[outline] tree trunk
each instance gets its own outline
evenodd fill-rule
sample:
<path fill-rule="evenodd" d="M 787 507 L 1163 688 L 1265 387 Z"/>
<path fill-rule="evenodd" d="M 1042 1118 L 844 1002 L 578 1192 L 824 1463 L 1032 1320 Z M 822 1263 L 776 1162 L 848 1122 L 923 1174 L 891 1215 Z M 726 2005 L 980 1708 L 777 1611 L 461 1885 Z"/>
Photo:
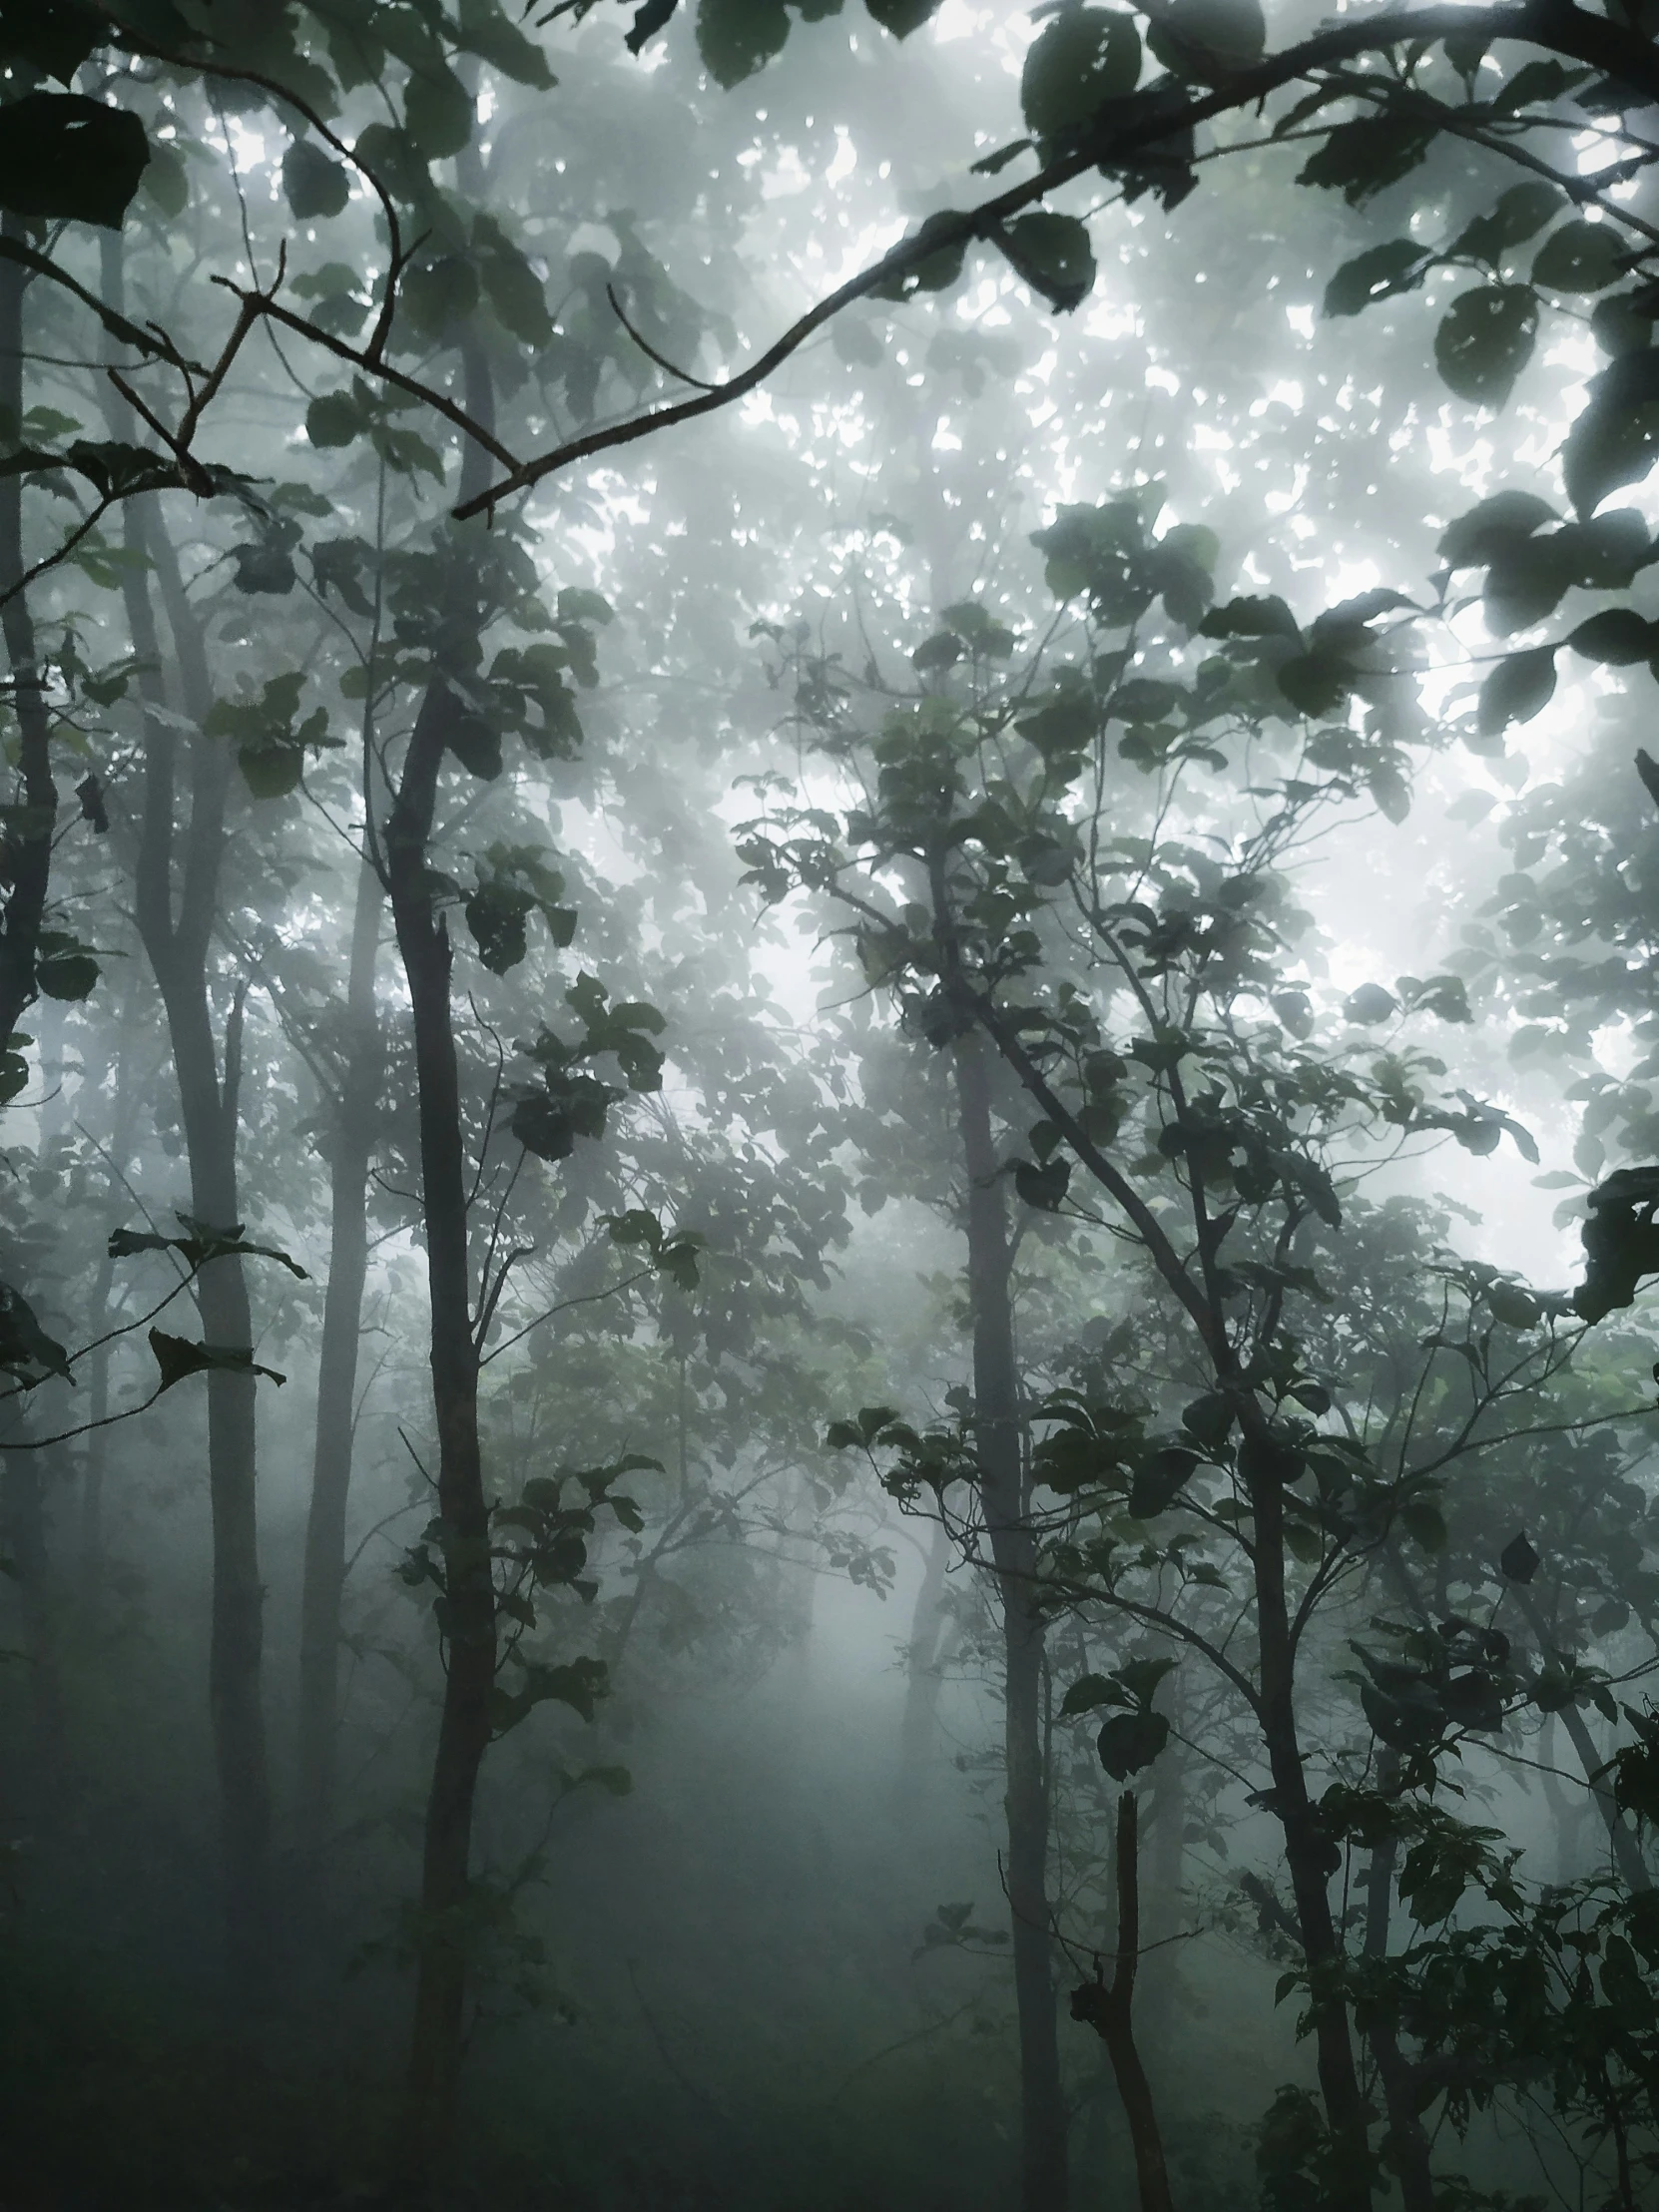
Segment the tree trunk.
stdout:
<path fill-rule="evenodd" d="M 1134 2032 L 1133 2005 L 1140 1949 L 1137 1798 L 1128 1791 L 1119 1800 L 1115 1847 L 1118 1926 L 1113 1977 L 1109 1985 L 1099 1978 L 1072 1991 L 1072 2016 L 1093 2026 L 1104 2041 L 1129 2126 L 1136 2169 L 1140 2212 L 1174 2212 L 1174 2203 L 1154 2101 Z"/>
<path fill-rule="evenodd" d="M 973 1325 L 974 1420 L 984 1512 L 1002 1609 L 1005 1675 L 1004 1725 L 1008 1856 L 1007 1878 L 1020 2048 L 1022 2104 L 1022 2204 L 1025 2212 L 1062 2212 L 1067 2196 L 1067 2115 L 1061 2086 L 1046 1878 L 1049 1808 L 1042 1709 L 1044 1626 L 1034 1587 L 1035 1545 L 1029 1525 L 1010 1289 L 1011 1261 L 1001 1174 L 992 1131 L 989 1075 L 984 1042 L 975 1030 L 958 1037 L 954 1048 L 960 1130 L 967 1181 L 968 1274 Z"/>
<path fill-rule="evenodd" d="M 939 1664 L 942 1655 L 943 1601 L 952 1542 L 943 1525 L 935 1523 L 914 1607 L 906 1649 L 905 1693 L 900 1732 L 897 1792 L 900 1805 L 912 1804 L 919 1795 L 934 1754 L 937 1709 L 941 1684 Z"/>
<path fill-rule="evenodd" d="M 1429 2159 L 1431 2145 L 1416 2104 L 1414 2070 L 1400 2050 L 1392 2018 L 1364 2018 L 1359 2022 L 1372 2050 L 1382 2087 L 1389 2128 L 1382 2155 L 1399 2180 L 1403 2212 L 1433 2212 L 1434 2194 Z M 1385 1956 L 1387 1951 L 1397 1840 L 1390 1835 L 1372 1852 L 1366 1875 L 1363 1949 L 1367 1956 Z M 1383 1797 L 1397 1794 L 1400 1763 L 1397 1751 L 1384 1747 L 1379 1759 L 1378 1790 Z"/>
<path fill-rule="evenodd" d="M 312 1483 L 304 1555 L 298 1676 L 297 1840 L 302 1853 L 315 1854 L 325 1844 L 333 1822 L 337 1750 L 337 1667 L 362 1300 L 367 1268 L 367 1181 L 376 1134 L 382 1052 L 375 1010 L 375 974 L 382 890 L 377 872 L 365 857 L 358 873 L 347 986 L 347 1059 L 330 1141 L 330 1250 L 318 1373 Z"/>
<path fill-rule="evenodd" d="M 463 2046 L 472 1820 L 479 1772 L 490 1741 L 497 1648 L 496 1611 L 477 1413 L 478 1358 L 471 1313 L 465 1156 L 450 988 L 452 950 L 427 863 L 440 772 L 460 706 L 440 667 L 434 667 L 416 720 L 380 847 L 396 935 L 410 996 L 418 1103 L 422 1201 L 430 1306 L 430 1364 L 438 1444 L 437 1513 L 443 1580 L 438 1619 L 446 1657 L 445 1687 L 424 1828 L 417 1981 L 407 2079 L 406 2163 L 411 2177 L 441 2173 L 452 2140 Z M 494 415 L 487 366 L 475 348 L 463 347 L 468 413 L 486 424 Z M 456 620 L 474 605 L 465 553 L 474 526 L 453 531 L 450 552 Z M 461 498 L 483 483 L 477 448 L 469 448 L 462 468 Z"/>
<path fill-rule="evenodd" d="M 222 1068 L 210 991 L 211 941 L 227 844 L 226 815 L 232 766 L 228 747 L 198 734 L 188 745 L 190 816 L 178 898 L 174 884 L 179 740 L 172 729 L 153 718 L 146 724 L 142 822 L 135 899 L 139 931 L 163 997 L 185 1131 L 194 1216 L 220 1229 L 240 1221 L 238 1152 L 242 993 L 226 1021 Z M 269 1998 L 272 1957 L 271 1807 L 261 1686 L 264 1594 L 258 1559 L 255 1377 L 218 1368 L 207 1376 L 213 1563 L 210 1705 L 221 1812 L 228 2002 L 239 2015 Z M 190 606 L 172 539 L 131 501 L 125 509 L 127 547 L 152 562 L 166 606 L 183 711 L 199 726 L 213 701 L 202 628 Z M 205 1343 L 252 1352 L 252 1316 L 243 1262 L 224 1257 L 201 1271 L 196 1292 Z M 133 569 L 124 584 L 134 648 L 144 661 L 161 664 L 154 617 L 143 572 Z M 160 705 L 159 677 L 143 678 L 147 698 Z"/>
<path fill-rule="evenodd" d="M 1240 1461 L 1255 1512 L 1255 1573 L 1260 1654 L 1260 1717 L 1311 1989 L 1318 2073 L 1336 2158 L 1329 2212 L 1369 2212 L 1371 2196 L 1366 2105 L 1356 2063 L 1346 2000 L 1339 1984 L 1343 1953 L 1330 1904 L 1331 1846 L 1321 1834 L 1308 1793 L 1295 1709 L 1295 1659 L 1285 1578 L 1284 1503 L 1279 1455 L 1268 1438 L 1248 1435 Z"/>
<path fill-rule="evenodd" d="M 35 629 L 26 594 L 19 586 L 26 567 L 22 531 L 22 477 L 13 473 L 0 479 L 0 591 L 6 594 L 0 618 L 9 667 L 11 703 L 18 725 L 20 801 L 3 841 L 9 889 L 0 926 L 0 1048 L 15 1029 L 34 997 L 39 937 L 47 902 L 58 796 L 50 764 L 50 718 L 39 670 Z M 15 436 L 23 414 L 24 294 L 30 277 L 23 267 L 0 261 L 0 417 Z M 22 242 L 25 229 L 16 215 L 0 216 L 0 236 Z"/>
<path fill-rule="evenodd" d="M 1621 1881 L 1633 1892 L 1646 1892 L 1653 1886 L 1637 1835 L 1625 1817 L 1602 1771 L 1606 1764 L 1596 1745 L 1580 1708 L 1570 1701 L 1554 1714 L 1570 1740 L 1607 1831 L 1612 1856 Z M 1509 1584 L 1510 1594 L 1539 1644 L 1540 1658 L 1553 1646 L 1548 1626 L 1531 1594 L 1518 1584 Z"/>

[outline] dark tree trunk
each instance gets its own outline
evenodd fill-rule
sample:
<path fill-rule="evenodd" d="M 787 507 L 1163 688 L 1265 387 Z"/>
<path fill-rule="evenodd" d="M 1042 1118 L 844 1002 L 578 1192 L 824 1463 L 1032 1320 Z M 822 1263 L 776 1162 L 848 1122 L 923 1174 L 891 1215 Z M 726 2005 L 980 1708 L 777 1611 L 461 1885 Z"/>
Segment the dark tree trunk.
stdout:
<path fill-rule="evenodd" d="M 36 996 L 35 980 L 40 932 L 47 902 L 58 797 L 50 762 L 50 718 L 38 663 L 35 629 L 26 593 L 19 587 L 26 567 L 22 529 L 22 477 L 13 473 L 0 479 L 0 591 L 6 594 L 0 618 L 9 667 L 9 692 L 18 730 L 19 811 L 14 817 L 5 840 L 10 885 L 0 926 L 0 1047 L 17 1028 L 24 1011 Z M 24 294 L 30 277 L 24 268 L 0 261 L 0 417 L 16 426 L 23 415 Z M 17 216 L 0 216 L 0 234 L 20 242 L 25 234 Z"/>
<path fill-rule="evenodd" d="M 992 1131 L 989 1069 L 984 1042 L 975 1030 L 958 1037 L 954 1048 L 960 1130 L 967 1182 L 968 1273 L 973 1326 L 974 1423 L 986 1525 L 1002 1610 L 1004 1647 L 1007 1876 L 1021 2063 L 1022 2113 L 1022 2202 L 1025 2212 L 1061 2212 L 1067 2196 L 1067 2115 L 1061 2086 L 1046 1878 L 1049 1813 L 1043 1714 L 1044 1621 L 1036 1601 L 1034 1542 L 1029 1523 L 1011 1300 L 1011 1257 L 1001 1173 Z"/>
<path fill-rule="evenodd" d="M 440 666 L 430 675 L 379 848 L 410 1000 L 418 1103 L 422 1201 L 430 1306 L 430 1361 L 438 1450 L 437 1503 L 443 1578 L 440 1623 L 446 1658 L 444 1693 L 424 1827 L 417 1981 L 407 2077 L 406 2163 L 411 2174 L 431 2178 L 443 2170 L 452 2139 L 462 2056 L 467 1970 L 466 1927 L 473 1814 L 479 1772 L 489 1744 L 497 1654 L 496 1610 L 477 1412 L 479 1361 L 471 1308 L 466 1167 L 451 996 L 452 949 L 428 859 L 442 763 L 461 710 Z M 463 348 L 467 408 L 473 419 L 488 423 L 494 415 L 487 366 L 475 348 Z M 459 529 L 451 542 L 452 590 L 458 621 L 476 604 L 465 566 L 469 530 Z M 483 482 L 475 447 L 463 463 L 461 497 Z"/>
<path fill-rule="evenodd" d="M 222 1062 L 210 991 L 210 955 L 228 839 L 226 819 L 232 763 L 228 747 L 198 734 L 188 744 L 189 826 L 184 840 L 181 888 L 175 888 L 180 741 L 172 728 L 153 717 L 146 723 L 142 820 L 135 901 L 139 930 L 164 1002 L 177 1079 L 195 1217 L 218 1228 L 240 1221 L 238 1155 L 242 993 L 226 1019 Z M 255 1377 L 219 1368 L 207 1376 L 213 1566 L 210 1707 L 221 1810 L 228 2001 L 239 2013 L 268 2000 L 272 1965 L 271 1808 L 261 1684 L 264 1594 L 258 1559 Z M 183 712 L 199 726 L 213 701 L 202 628 L 188 600 L 175 548 L 165 529 L 127 504 L 127 548 L 149 557 L 162 590 Z M 205 1343 L 252 1351 L 252 1316 L 243 1262 L 226 1257 L 202 1270 L 196 1290 Z M 136 568 L 124 583 L 134 647 L 142 659 L 159 668 L 161 655 L 147 584 Z M 144 678 L 147 697 L 159 705 L 158 677 Z"/>
<path fill-rule="evenodd" d="M 1366 2103 L 1359 2078 L 1346 1999 L 1340 1985 L 1343 1951 L 1330 1903 L 1331 1855 L 1308 1794 L 1295 1707 L 1295 1657 L 1285 1576 L 1285 1517 L 1280 1457 L 1266 1437 L 1248 1436 L 1241 1460 L 1255 1514 L 1255 1571 L 1260 1659 L 1260 1716 L 1301 1937 L 1310 1977 L 1318 2074 L 1337 2161 L 1329 2212 L 1368 2212 L 1371 2201 Z"/>
<path fill-rule="evenodd" d="M 496 1662 L 496 1620 L 477 1416 L 478 1363 L 471 1312 L 465 1164 L 450 987 L 452 953 L 444 918 L 436 910 L 426 861 L 440 764 L 457 705 L 440 676 L 433 677 L 418 717 L 383 841 L 388 887 L 410 997 L 418 1094 L 423 1210 L 430 1305 L 430 1363 L 438 1442 L 437 1513 L 442 1529 L 445 1689 L 424 1830 L 419 1960 L 408 2086 L 421 2171 L 443 2155 L 451 2136 L 461 2057 L 466 1968 L 463 1922 L 469 1893 L 472 1816 L 478 1775 L 491 1735 L 490 1709 Z"/>
<path fill-rule="evenodd" d="M 365 858 L 358 874 L 347 986 L 347 1056 L 330 1139 L 330 1249 L 318 1373 L 312 1483 L 305 1544 L 299 1655 L 296 1833 L 301 1851 L 313 1855 L 325 1844 L 333 1822 L 337 1749 L 337 1668 L 362 1301 L 367 1267 L 367 1183 L 377 1129 L 382 1053 L 375 1008 L 375 974 L 382 892 L 377 871 Z"/>
<path fill-rule="evenodd" d="M 1096 1979 L 1072 1991 L 1072 2016 L 1093 2026 L 1104 2041 L 1129 2126 L 1136 2169 L 1140 2212 L 1174 2212 L 1174 2203 L 1154 2100 L 1136 2040 L 1133 2009 L 1140 1951 L 1138 1809 L 1135 1793 L 1125 1792 L 1119 1802 L 1115 1842 L 1115 1864 L 1118 1916 L 1116 1950 L 1112 1980 Z"/>
<path fill-rule="evenodd" d="M 1400 2182 L 1403 2212 L 1433 2212 L 1434 2194 L 1430 2165 L 1430 2141 L 1417 2108 L 1415 2071 L 1400 2050 L 1393 2019 L 1361 2017 L 1360 2024 L 1373 2052 L 1382 2087 L 1389 2128 L 1382 2156 Z M 1391 1835 L 1372 1852 L 1365 1880 L 1364 1951 L 1369 1957 L 1387 1954 L 1397 1841 Z M 1378 1790 L 1389 1798 L 1397 1793 L 1400 1762 L 1396 1751 L 1384 1747 L 1379 1759 Z"/>
<path fill-rule="evenodd" d="M 947 1569 L 952 1547 L 945 1527 L 935 1523 L 914 1607 L 906 1649 L 905 1695 L 901 1722 L 897 1787 L 900 1804 L 912 1803 L 920 1792 L 934 1754 L 945 1614 L 943 1608 Z"/>
<path fill-rule="evenodd" d="M 1606 1762 L 1597 1747 L 1581 1710 L 1571 1701 L 1558 1709 L 1555 1716 L 1568 1736 L 1607 1832 L 1610 1849 L 1619 1878 L 1631 1892 L 1646 1892 L 1653 1886 L 1637 1834 L 1622 1812 L 1604 1774 Z M 1549 1627 L 1529 1591 L 1513 1582 L 1509 1592 L 1540 1646 L 1540 1658 L 1554 1646 Z"/>

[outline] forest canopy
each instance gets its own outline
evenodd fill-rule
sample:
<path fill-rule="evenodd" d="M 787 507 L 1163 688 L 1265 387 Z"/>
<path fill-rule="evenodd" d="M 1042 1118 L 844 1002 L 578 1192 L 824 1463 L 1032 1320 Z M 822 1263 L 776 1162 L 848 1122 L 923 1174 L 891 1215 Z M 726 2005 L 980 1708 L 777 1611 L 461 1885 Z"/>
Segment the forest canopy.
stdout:
<path fill-rule="evenodd" d="M 1659 2192 L 1659 1465 L 1652 1282 L 1659 1279 L 1659 17 L 1552 0 L 1274 9 L 1246 0 L 978 9 L 967 0 L 0 0 L 0 2123 L 18 2212 L 500 2206 L 1197 2212 L 1636 2212 Z"/>

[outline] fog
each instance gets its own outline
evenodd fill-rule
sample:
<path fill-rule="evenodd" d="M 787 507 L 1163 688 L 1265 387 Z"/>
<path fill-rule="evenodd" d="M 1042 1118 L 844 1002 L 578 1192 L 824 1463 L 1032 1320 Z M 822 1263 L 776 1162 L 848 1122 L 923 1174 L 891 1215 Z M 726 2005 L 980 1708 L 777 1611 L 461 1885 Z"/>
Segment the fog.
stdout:
<path fill-rule="evenodd" d="M 1652 748 L 1659 461 L 1658 65 L 1642 11 L 1148 0 L 1142 8 L 741 0 L 36 0 L 0 23 L 0 2205 L 13 2212 L 1634 2212 L 1658 2202 L 1659 1492 L 1652 1279 L 1659 1279 L 1659 771 Z"/>

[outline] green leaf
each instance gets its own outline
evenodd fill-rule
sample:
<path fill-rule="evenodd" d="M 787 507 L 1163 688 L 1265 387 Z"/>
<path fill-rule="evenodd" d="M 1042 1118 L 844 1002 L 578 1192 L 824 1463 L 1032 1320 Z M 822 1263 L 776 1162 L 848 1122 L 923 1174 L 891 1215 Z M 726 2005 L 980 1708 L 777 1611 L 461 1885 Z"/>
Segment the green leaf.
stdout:
<path fill-rule="evenodd" d="M 1659 647 L 1659 625 L 1649 622 L 1629 608 L 1613 608 L 1590 617 L 1569 634 L 1565 642 L 1570 649 L 1601 665 L 1630 666 L 1651 659 Z"/>
<path fill-rule="evenodd" d="M 876 24 L 901 41 L 927 22 L 937 10 L 941 0 L 865 0 L 866 11 Z"/>
<path fill-rule="evenodd" d="M 1557 520 L 1555 509 L 1534 494 L 1514 490 L 1495 493 L 1446 527 L 1436 549 L 1447 568 L 1456 569 L 1487 565 L 1497 554 L 1528 538 L 1546 522 Z"/>
<path fill-rule="evenodd" d="M 1128 1511 L 1136 1519 L 1152 1518 L 1167 1510 L 1201 1461 L 1200 1453 L 1181 1445 L 1166 1445 L 1153 1452 L 1135 1467 L 1128 1499 Z"/>
<path fill-rule="evenodd" d="M 337 216 L 347 207 L 350 195 L 350 175 L 344 166 L 302 138 L 289 145 L 281 164 L 282 188 L 292 214 L 300 221 Z"/>
<path fill-rule="evenodd" d="M 1456 395 L 1482 405 L 1500 407 L 1507 398 L 1519 373 L 1531 355 L 1536 338 L 1538 307 L 1535 293 L 1526 285 L 1494 284 L 1464 292 L 1455 299 L 1437 327 L 1434 343 L 1435 360 L 1443 381 Z"/>
<path fill-rule="evenodd" d="M 1406 175 L 1422 161 L 1437 129 L 1432 122 L 1409 120 L 1396 114 L 1363 119 L 1338 126 L 1306 163 L 1298 178 L 1298 183 L 1342 191 L 1350 206 L 1359 206 L 1383 189 Z"/>
<path fill-rule="evenodd" d="M 1499 736 L 1510 724 L 1531 721 L 1548 704 L 1556 688 L 1553 646 L 1548 645 L 1511 655 L 1498 663 L 1482 683 L 1477 701 L 1476 728 L 1481 737 Z"/>
<path fill-rule="evenodd" d="M 1541 1310 L 1537 1301 L 1519 1285 L 1499 1277 L 1486 1285 L 1483 1294 L 1485 1303 L 1495 1319 L 1506 1327 L 1517 1330 L 1530 1330 L 1536 1327 L 1541 1317 Z"/>
<path fill-rule="evenodd" d="M 1115 1704 L 1123 1702 L 1120 1688 L 1111 1678 L 1088 1672 L 1069 1686 L 1064 1695 L 1060 1709 L 1063 1717 L 1071 1717 L 1091 1711 L 1103 1704 Z"/>
<path fill-rule="evenodd" d="M 472 94 L 449 69 L 434 59 L 411 71 L 404 90 L 405 131 L 423 160 L 428 162 L 456 155 L 470 142 L 475 122 L 475 105 Z"/>
<path fill-rule="evenodd" d="M 1624 273 L 1619 266 L 1627 251 L 1623 241 L 1610 224 L 1595 224 L 1575 219 L 1559 227 L 1542 245 L 1532 265 L 1532 281 L 1560 292 L 1589 293 L 1604 289 Z"/>
<path fill-rule="evenodd" d="M 350 390 L 341 389 L 319 394 L 309 402 L 306 412 L 306 432 L 309 442 L 320 449 L 340 448 L 350 444 L 367 427 L 367 421 L 359 402 Z"/>
<path fill-rule="evenodd" d="M 459 0 L 457 44 L 509 78 L 542 91 L 552 89 L 557 83 L 541 47 L 511 21 L 497 0 Z"/>
<path fill-rule="evenodd" d="M 88 997 L 97 984 L 100 971 L 96 956 L 70 933 L 43 929 L 39 938 L 35 976 L 37 987 L 47 997 L 61 1001 L 79 1001 Z"/>
<path fill-rule="evenodd" d="M 150 145 L 149 159 L 141 183 L 142 195 L 163 215 L 173 220 L 183 215 L 189 202 L 189 177 L 184 158 L 175 146 L 158 140 Z"/>
<path fill-rule="evenodd" d="M 542 282 L 522 253 L 504 244 L 500 248 L 481 257 L 478 266 L 486 300 L 505 329 L 524 343 L 542 348 L 552 343 L 553 327 Z"/>
<path fill-rule="evenodd" d="M 1499 1568 L 1505 1579 L 1523 1585 L 1531 1582 L 1541 1561 L 1523 1530 L 1511 1540 L 1500 1555 Z"/>
<path fill-rule="evenodd" d="M 82 0 L 0 0 L 0 63 L 20 61 L 68 86 L 79 66 L 109 37 L 108 22 Z"/>
<path fill-rule="evenodd" d="M 1018 277 L 1047 300 L 1056 311 L 1071 311 L 1081 303 L 1094 284 L 1096 267 L 1086 225 L 1074 217 L 1040 212 L 1023 215 L 994 234 L 994 240 Z"/>
<path fill-rule="evenodd" d="M 1450 255 L 1477 258 L 1495 267 L 1507 252 L 1537 234 L 1563 204 L 1564 196 L 1558 188 L 1544 181 L 1529 181 L 1506 189 L 1490 213 L 1472 220 L 1446 250 Z"/>
<path fill-rule="evenodd" d="M 1366 983 L 1351 993 L 1344 1005 L 1344 1018 L 1355 1024 L 1372 1025 L 1387 1019 L 1397 1010 L 1397 1001 L 1386 989 L 1376 983 Z"/>
<path fill-rule="evenodd" d="M 1208 613 L 1200 627 L 1200 635 L 1215 639 L 1284 637 L 1301 646 L 1301 631 L 1286 602 L 1277 596 L 1238 598 Z"/>
<path fill-rule="evenodd" d="M 118 230 L 148 166 L 151 151 L 144 127 L 136 114 L 78 94 L 31 91 L 5 105 L 0 142 L 0 208 L 23 217 L 76 220 Z"/>
<path fill-rule="evenodd" d="M 1426 275 L 1430 260 L 1426 249 L 1410 240 L 1396 240 L 1375 247 L 1343 265 L 1328 282 L 1323 301 L 1323 313 L 1330 318 L 1356 314 L 1375 301 L 1415 288 Z"/>
<path fill-rule="evenodd" d="M 177 1338 L 152 1327 L 149 1333 L 149 1342 L 159 1370 L 159 1391 L 165 1391 L 192 1375 L 205 1372 L 227 1372 L 252 1376 L 264 1376 L 280 1385 L 286 1381 L 284 1376 L 254 1361 L 251 1349 L 210 1345 Z"/>
<path fill-rule="evenodd" d="M 66 1349 L 43 1330 L 29 1301 L 8 1284 L 0 1283 L 0 1371 L 25 1387 L 33 1387 L 51 1375 L 68 1382 L 73 1380 Z"/>
<path fill-rule="evenodd" d="M 1117 1714 L 1105 1722 L 1097 1736 L 1097 1752 L 1104 1770 L 1112 1779 L 1121 1782 L 1152 1764 L 1165 1748 L 1171 1736 L 1171 1723 L 1163 1715 L 1149 1711 Z"/>
<path fill-rule="evenodd" d="M 716 82 L 728 90 L 755 73 L 784 48 L 789 34 L 789 16 L 783 0 L 699 0 L 696 22 L 696 41 L 700 58 Z"/>
<path fill-rule="evenodd" d="M 1050 138 L 1087 123 L 1104 102 L 1133 93 L 1141 74 L 1141 40 L 1133 18 L 1123 11 L 1094 7 L 1066 7 L 1053 16 L 1025 53 L 1019 100 L 1027 129 L 1037 137 Z"/>
<path fill-rule="evenodd" d="M 1589 382 L 1587 404 L 1572 425 L 1562 448 L 1562 466 L 1569 498 L 1580 516 L 1590 516 L 1610 491 L 1645 479 L 1659 459 L 1659 348 L 1645 346 L 1622 354 Z"/>

